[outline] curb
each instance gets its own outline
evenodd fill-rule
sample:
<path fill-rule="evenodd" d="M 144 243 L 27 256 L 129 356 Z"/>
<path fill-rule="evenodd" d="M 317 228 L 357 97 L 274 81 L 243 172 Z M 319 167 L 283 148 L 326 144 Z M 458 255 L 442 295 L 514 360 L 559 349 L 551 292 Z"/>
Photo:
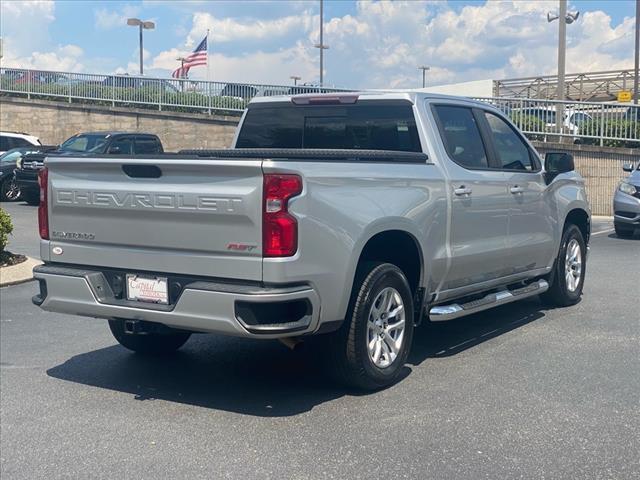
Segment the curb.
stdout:
<path fill-rule="evenodd" d="M 40 260 L 27 256 L 27 260 L 19 264 L 5 267 L 0 267 L 0 287 L 15 285 L 33 280 L 33 273 L 32 271 L 35 266 L 42 264 Z"/>

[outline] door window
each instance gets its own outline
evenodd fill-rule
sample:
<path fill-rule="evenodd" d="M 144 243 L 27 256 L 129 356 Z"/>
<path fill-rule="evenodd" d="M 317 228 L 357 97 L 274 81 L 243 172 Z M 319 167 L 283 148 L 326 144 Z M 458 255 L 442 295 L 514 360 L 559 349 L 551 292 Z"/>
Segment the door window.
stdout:
<path fill-rule="evenodd" d="M 119 138 L 113 141 L 109 148 L 109 152 L 107 152 L 111 154 L 126 155 L 133 155 L 133 139 L 129 137 L 122 137 L 124 138 Z"/>
<path fill-rule="evenodd" d="M 488 162 L 486 153 L 482 138 L 471 109 L 466 107 L 453 106 L 449 105 L 435 105 L 435 110 L 439 125 L 440 133 L 446 149 L 451 159 L 463 167 L 470 169 L 484 169 L 488 168 Z"/>
<path fill-rule="evenodd" d="M 160 143 L 158 139 L 153 137 L 137 137 L 135 141 L 135 154 L 153 154 L 162 153 L 162 149 Z"/>
<path fill-rule="evenodd" d="M 490 128 L 499 166 L 499 168 L 506 170 L 514 170 L 533 171 L 537 169 L 532 155 L 528 146 L 509 124 L 499 117 L 489 112 L 484 112 L 486 118 Z"/>

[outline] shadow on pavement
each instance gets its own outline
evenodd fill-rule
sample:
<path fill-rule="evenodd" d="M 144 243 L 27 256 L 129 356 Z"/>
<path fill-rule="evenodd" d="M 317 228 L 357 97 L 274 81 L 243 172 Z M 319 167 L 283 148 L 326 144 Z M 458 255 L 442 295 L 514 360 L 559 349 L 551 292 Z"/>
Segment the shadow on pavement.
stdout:
<path fill-rule="evenodd" d="M 296 415 L 310 410 L 315 406 L 346 395 L 363 394 L 338 386 L 322 373 L 320 362 L 314 358 L 313 349 L 303 347 L 292 351 L 274 341 L 257 341 L 206 335 L 194 335 L 180 352 L 172 356 L 151 358 L 136 355 L 119 346 L 113 346 L 77 355 L 47 371 L 49 377 L 132 394 L 137 400 L 146 401 L 157 399 L 257 416 L 274 417 Z M 544 316 L 539 301 L 525 301 L 450 322 L 423 324 L 416 332 L 409 365 L 418 365 L 427 359 L 451 356 Z M 408 366 L 404 376 L 411 374 Z"/>

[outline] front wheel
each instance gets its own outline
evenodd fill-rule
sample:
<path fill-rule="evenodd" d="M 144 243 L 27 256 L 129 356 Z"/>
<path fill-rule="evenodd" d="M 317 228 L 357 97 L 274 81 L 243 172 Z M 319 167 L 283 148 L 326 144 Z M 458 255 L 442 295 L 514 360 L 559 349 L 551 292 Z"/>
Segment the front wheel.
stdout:
<path fill-rule="evenodd" d="M 344 383 L 350 386 L 371 390 L 383 388 L 394 383 L 400 376 L 411 347 L 414 326 L 413 319 L 413 301 L 410 287 L 404 274 L 397 266 L 387 263 L 371 263 L 362 268 L 355 283 L 350 304 L 345 321 L 341 328 L 326 339 L 324 344 L 329 351 L 332 372 Z"/>
<path fill-rule="evenodd" d="M 616 235 L 616 236 L 625 238 L 633 236 L 634 232 L 634 228 L 633 227 L 629 228 L 620 224 L 614 222 L 614 227 Z"/>
<path fill-rule="evenodd" d="M 20 196 L 20 189 L 15 182 L 14 178 L 9 178 L 0 184 L 0 201 L 13 201 L 17 200 Z"/>
<path fill-rule="evenodd" d="M 115 339 L 124 347 L 137 353 L 152 355 L 159 355 L 172 353 L 184 345 L 192 333 L 178 331 L 167 333 L 159 333 L 151 332 L 143 334 L 133 334 L 125 333 L 123 320 L 116 319 L 114 320 L 109 320 L 109 327 Z"/>
<path fill-rule="evenodd" d="M 576 304 L 579 300 L 582 293 L 586 270 L 586 256 L 587 250 L 585 240 L 581 231 L 576 225 L 571 224 L 566 227 L 563 233 L 560 249 L 555 264 L 554 278 L 547 292 L 542 295 L 543 300 L 552 305 L 559 306 L 567 306 Z"/>

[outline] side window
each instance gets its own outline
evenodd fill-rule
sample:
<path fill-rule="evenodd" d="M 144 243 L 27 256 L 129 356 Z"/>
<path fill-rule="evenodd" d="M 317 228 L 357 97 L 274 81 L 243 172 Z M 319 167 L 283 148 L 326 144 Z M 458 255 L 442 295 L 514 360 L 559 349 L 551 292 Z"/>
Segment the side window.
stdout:
<path fill-rule="evenodd" d="M 108 154 L 127 155 L 133 155 L 133 138 L 129 137 L 122 137 L 114 140 L 109 147 Z"/>
<path fill-rule="evenodd" d="M 0 136 L 0 151 L 5 151 L 10 150 L 9 141 L 9 137 L 4 136 Z"/>
<path fill-rule="evenodd" d="M 154 154 L 161 153 L 162 149 L 160 143 L 158 139 L 153 137 L 136 137 L 135 142 L 135 154 Z"/>
<path fill-rule="evenodd" d="M 480 132 L 472 112 L 470 108 L 455 106 L 436 105 L 435 109 L 439 124 L 440 133 L 448 153 L 451 159 L 463 167 L 471 169 L 484 169 L 488 168 L 488 161 L 485 149 Z"/>
<path fill-rule="evenodd" d="M 536 166 L 530 153 L 530 149 L 517 133 L 501 118 L 489 112 L 484 112 L 490 128 L 500 168 L 507 170 L 522 170 L 531 171 L 536 170 Z"/>
<path fill-rule="evenodd" d="M 12 138 L 11 139 L 11 148 L 15 148 L 26 147 L 33 145 L 32 144 L 26 140 L 18 137 L 14 137 Z"/>

